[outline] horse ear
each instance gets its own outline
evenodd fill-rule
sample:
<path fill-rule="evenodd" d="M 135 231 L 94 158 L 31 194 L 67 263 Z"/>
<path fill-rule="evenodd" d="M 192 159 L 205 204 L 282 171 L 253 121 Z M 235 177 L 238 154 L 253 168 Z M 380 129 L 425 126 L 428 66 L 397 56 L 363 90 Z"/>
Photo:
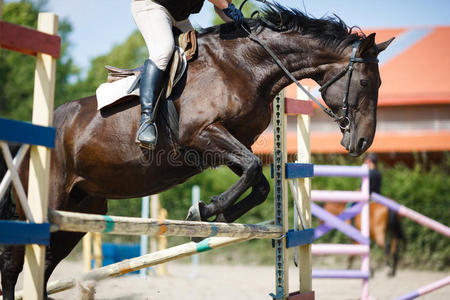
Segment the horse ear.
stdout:
<path fill-rule="evenodd" d="M 360 45 L 357 53 L 360 58 L 365 52 L 370 50 L 371 49 L 375 46 L 375 33 L 372 33 L 363 40 Z"/>
<path fill-rule="evenodd" d="M 391 43 L 395 38 L 396 37 L 392 37 L 392 38 L 386 41 L 376 45 L 377 47 L 377 54 L 378 54 L 386 49 Z"/>

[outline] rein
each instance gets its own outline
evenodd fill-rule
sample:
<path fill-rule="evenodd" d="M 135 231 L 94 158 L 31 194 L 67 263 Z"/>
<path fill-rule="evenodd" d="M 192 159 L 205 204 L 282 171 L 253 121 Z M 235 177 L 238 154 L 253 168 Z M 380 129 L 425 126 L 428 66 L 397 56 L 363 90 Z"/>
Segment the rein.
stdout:
<path fill-rule="evenodd" d="M 342 101 L 344 114 L 343 116 L 339 116 L 325 106 L 305 88 L 299 83 L 288 69 L 284 65 L 274 52 L 255 35 L 242 24 L 241 27 L 248 35 L 249 39 L 257 43 L 273 58 L 276 63 L 290 80 L 294 83 L 328 115 L 336 122 L 340 125 L 338 126 L 345 131 L 349 131 L 351 122 L 348 116 L 348 95 L 349 95 L 351 79 L 353 71 L 353 65 L 355 62 L 360 63 L 378 63 L 378 58 L 357 58 L 356 55 L 358 49 L 361 41 L 356 41 L 352 46 L 352 53 L 347 66 L 340 72 L 320 87 L 319 91 L 321 92 L 326 89 L 342 77 L 348 72 L 349 74 L 347 81 L 346 91 Z M 252 19 L 255 14 L 258 14 L 258 19 L 271 27 L 282 29 L 283 23 L 282 15 L 280 14 L 281 25 L 276 25 L 261 17 L 259 11 L 252 12 Z M 255 0 L 264 3 L 276 9 L 275 5 L 265 0 Z M 247 0 L 245 0 L 240 7 L 240 11 L 242 9 Z"/>

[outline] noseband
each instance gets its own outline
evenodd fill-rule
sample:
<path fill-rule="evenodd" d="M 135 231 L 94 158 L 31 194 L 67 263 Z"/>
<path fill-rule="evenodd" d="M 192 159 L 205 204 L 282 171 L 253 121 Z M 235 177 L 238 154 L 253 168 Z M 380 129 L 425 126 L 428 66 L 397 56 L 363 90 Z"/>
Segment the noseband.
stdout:
<path fill-rule="evenodd" d="M 353 65 L 355 62 L 360 63 L 377 63 L 380 61 L 376 58 L 357 58 L 356 55 L 358 49 L 361 41 L 356 41 L 352 46 L 352 51 L 350 59 L 348 65 L 344 69 L 321 86 L 319 90 L 321 92 L 325 90 L 334 83 L 342 77 L 348 72 L 348 76 L 347 80 L 346 89 L 343 100 L 343 104 L 342 108 L 343 112 L 343 116 L 339 117 L 328 109 L 329 112 L 331 112 L 330 116 L 335 119 L 335 121 L 339 123 L 340 128 L 345 131 L 349 131 L 351 121 L 348 117 L 348 96 L 350 91 L 350 87 L 353 70 L 354 70 Z M 324 112 L 328 113 L 327 111 Z"/>

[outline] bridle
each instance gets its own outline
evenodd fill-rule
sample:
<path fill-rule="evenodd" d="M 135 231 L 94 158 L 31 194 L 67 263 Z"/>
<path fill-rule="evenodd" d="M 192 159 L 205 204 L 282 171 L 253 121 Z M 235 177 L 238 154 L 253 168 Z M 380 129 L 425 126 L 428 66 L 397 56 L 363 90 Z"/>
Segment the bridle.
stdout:
<path fill-rule="evenodd" d="M 377 63 L 380 61 L 376 58 L 359 58 L 355 56 L 359 48 L 361 41 L 355 41 L 352 46 L 352 52 L 350 57 L 349 62 L 345 68 L 340 72 L 322 85 L 319 90 L 321 92 L 325 90 L 334 83 L 342 77 L 347 73 L 348 73 L 347 81 L 346 86 L 346 90 L 342 101 L 343 105 L 342 108 L 343 112 L 343 116 L 339 117 L 335 114 L 331 112 L 330 116 L 334 118 L 336 122 L 338 122 L 341 129 L 348 131 L 350 127 L 350 120 L 348 117 L 348 98 L 349 94 L 352 75 L 354 69 L 353 64 L 356 63 Z M 327 111 L 324 112 L 328 113 Z"/>
<path fill-rule="evenodd" d="M 255 35 L 242 24 L 241 27 L 247 33 L 249 38 L 257 43 L 274 59 L 277 64 L 283 71 L 290 80 L 294 83 L 328 115 L 338 123 L 340 128 L 344 131 L 350 131 L 351 122 L 348 116 L 348 99 L 352 75 L 354 69 L 353 64 L 356 63 L 377 63 L 379 62 L 377 58 L 362 58 L 356 57 L 361 41 L 353 42 L 351 55 L 349 59 L 349 62 L 345 68 L 336 75 L 322 85 L 319 91 L 321 92 L 326 89 L 349 72 L 347 80 L 346 89 L 342 102 L 343 106 L 342 105 L 343 115 L 339 116 L 336 114 L 329 108 L 325 106 L 305 88 L 300 84 L 284 65 L 274 52 Z M 279 28 L 283 26 L 283 22 L 281 14 L 280 15 L 281 25 L 277 26 L 269 22 L 270 26 L 274 26 Z M 257 0 L 273 7 L 275 7 L 275 5 L 265 0 Z M 259 20 L 267 24 L 268 21 L 258 15 Z M 246 0 L 241 4 L 240 10 L 247 1 Z M 251 15 L 259 14 L 258 10 Z"/>

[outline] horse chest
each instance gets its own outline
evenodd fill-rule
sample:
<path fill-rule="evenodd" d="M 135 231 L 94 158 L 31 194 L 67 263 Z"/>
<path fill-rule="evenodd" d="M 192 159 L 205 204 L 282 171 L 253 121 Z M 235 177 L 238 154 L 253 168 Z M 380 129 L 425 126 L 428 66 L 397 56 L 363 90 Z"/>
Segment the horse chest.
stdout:
<path fill-rule="evenodd" d="M 270 108 L 266 109 L 262 107 L 254 107 L 253 109 L 239 115 L 236 119 L 232 119 L 229 126 L 227 126 L 232 134 L 240 141 L 245 145 L 249 147 L 254 143 L 259 136 L 268 126 L 270 122 L 271 118 L 271 113 Z"/>

